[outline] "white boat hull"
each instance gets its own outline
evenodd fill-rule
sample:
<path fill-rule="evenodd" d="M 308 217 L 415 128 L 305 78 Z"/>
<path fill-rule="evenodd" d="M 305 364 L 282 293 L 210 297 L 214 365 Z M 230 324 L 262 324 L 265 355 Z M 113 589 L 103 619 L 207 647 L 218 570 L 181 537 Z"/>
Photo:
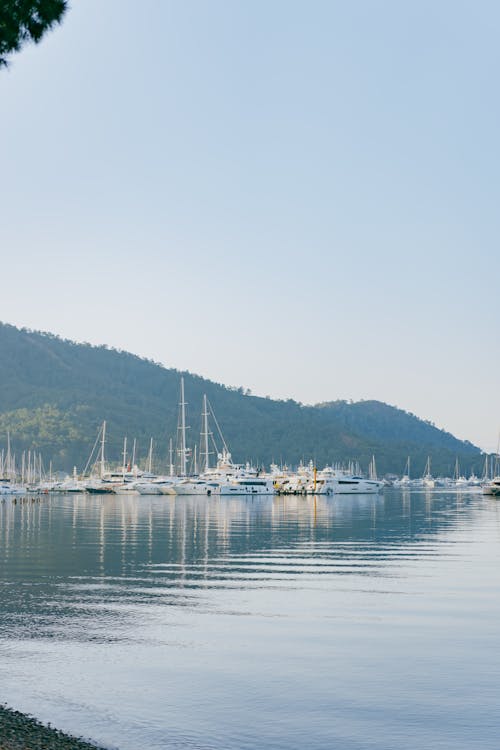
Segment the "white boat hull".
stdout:
<path fill-rule="evenodd" d="M 349 494 L 375 494 L 381 492 L 383 488 L 383 482 L 377 480 L 373 480 L 356 477 L 347 477 L 343 477 L 321 480 L 317 480 L 316 484 L 312 483 L 308 486 L 307 494 L 318 495 Z"/>
<path fill-rule="evenodd" d="M 486 495 L 495 496 L 497 497 L 500 496 L 500 478 L 496 478 L 482 486 L 482 493 Z"/>
<path fill-rule="evenodd" d="M 178 495 L 207 495 L 214 494 L 214 487 L 207 484 L 208 483 L 183 482 L 178 484 L 173 487 L 173 491 Z"/>
<path fill-rule="evenodd" d="M 273 480 L 255 480 L 245 479 L 220 484 L 218 492 L 221 496 L 238 495 L 275 495 L 275 490 Z"/>
<path fill-rule="evenodd" d="M 13 485 L 9 486 L 10 485 L 0 485 L 0 496 L 24 496 L 27 491 L 25 487 Z"/>

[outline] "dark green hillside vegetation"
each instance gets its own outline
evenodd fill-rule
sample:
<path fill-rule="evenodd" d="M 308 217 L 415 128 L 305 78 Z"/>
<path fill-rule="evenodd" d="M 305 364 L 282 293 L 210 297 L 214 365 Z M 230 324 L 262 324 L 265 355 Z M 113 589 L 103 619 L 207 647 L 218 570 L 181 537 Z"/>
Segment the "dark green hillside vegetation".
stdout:
<path fill-rule="evenodd" d="M 101 422 L 108 421 L 108 459 L 119 460 L 124 435 L 138 440 L 139 454 L 145 457 L 151 435 L 155 442 L 155 462 L 157 470 L 165 466 L 169 437 L 176 437 L 180 372 L 124 352 L 63 340 L 50 334 L 22 330 L 0 323 L 0 441 L 4 444 L 9 430 L 13 449 L 18 455 L 23 449 L 41 450 L 46 462 L 51 458 L 55 468 L 70 470 L 74 464 L 81 470 L 86 462 Z M 366 468 L 372 454 L 376 456 L 379 473 L 402 472 L 407 455 L 411 454 L 413 475 L 422 473 L 427 455 L 431 455 L 434 474 L 451 474 L 458 455 L 463 471 L 480 470 L 482 459 L 479 449 L 401 410 L 376 401 L 349 403 L 339 401 L 313 406 L 304 406 L 292 400 L 280 401 L 250 395 L 241 388 L 230 388 L 184 372 L 191 444 L 198 440 L 203 393 L 207 394 L 235 459 L 265 463 L 285 461 L 291 464 L 312 458 L 321 466 L 328 462 L 357 460 Z"/>

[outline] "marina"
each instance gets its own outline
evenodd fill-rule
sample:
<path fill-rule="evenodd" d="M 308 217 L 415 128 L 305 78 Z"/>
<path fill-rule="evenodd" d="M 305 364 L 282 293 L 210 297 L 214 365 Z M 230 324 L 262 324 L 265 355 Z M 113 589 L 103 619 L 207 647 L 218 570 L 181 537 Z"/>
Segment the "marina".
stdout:
<path fill-rule="evenodd" d="M 431 455 L 427 459 L 423 476 L 419 478 L 410 478 L 411 456 L 408 457 L 402 476 L 378 478 L 375 456 L 371 458 L 366 474 L 362 472 L 358 462 L 330 465 L 318 469 L 313 460 L 294 468 L 272 463 L 267 471 L 263 466 L 257 468 L 249 462 L 242 464 L 235 463 L 207 395 L 203 395 L 202 418 L 199 443 L 189 448 L 187 441 L 187 424 L 184 380 L 181 376 L 177 436 L 174 450 L 173 438 L 169 440 L 168 458 L 168 473 L 159 475 L 153 472 L 153 438 L 150 439 L 148 455 L 143 469 L 136 462 L 136 440 L 128 446 L 126 436 L 123 442 L 122 465 L 111 469 L 106 458 L 107 422 L 103 421 L 83 473 L 79 475 L 75 466 L 72 475 L 53 480 L 51 467 L 46 475 L 41 455 L 34 451 L 22 452 L 20 467 L 16 464 L 16 457 L 11 448 L 11 437 L 7 434 L 7 448 L 0 455 L 0 496 L 21 496 L 27 493 L 87 493 L 91 494 L 208 496 L 271 495 L 349 495 L 380 493 L 388 485 L 402 489 L 413 488 L 463 490 L 477 487 L 491 495 L 499 494 L 498 455 L 494 463 L 486 455 L 482 480 L 472 473 L 468 479 L 461 474 L 457 457 L 454 477 L 433 477 L 431 471 Z"/>

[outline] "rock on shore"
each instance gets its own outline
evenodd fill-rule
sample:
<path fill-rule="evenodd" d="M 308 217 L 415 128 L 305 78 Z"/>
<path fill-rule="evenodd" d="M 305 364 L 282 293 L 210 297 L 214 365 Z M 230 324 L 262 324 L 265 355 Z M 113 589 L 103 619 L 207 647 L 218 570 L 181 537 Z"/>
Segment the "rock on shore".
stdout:
<path fill-rule="evenodd" d="M 0 750 L 102 750 L 90 742 L 77 738 L 72 737 L 60 731 L 44 725 L 35 719 L 21 713 L 0 705 Z"/>

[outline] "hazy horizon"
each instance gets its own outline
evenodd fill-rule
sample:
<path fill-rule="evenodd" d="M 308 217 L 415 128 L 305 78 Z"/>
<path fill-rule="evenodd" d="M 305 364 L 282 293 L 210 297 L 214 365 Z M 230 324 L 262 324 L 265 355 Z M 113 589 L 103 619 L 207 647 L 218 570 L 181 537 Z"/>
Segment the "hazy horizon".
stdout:
<path fill-rule="evenodd" d="M 254 394 L 310 402 L 375 399 L 397 406 L 489 451 L 495 451 L 500 419 L 496 299 L 499 267 L 498 162 L 499 104 L 495 95 L 500 56 L 497 42 L 500 10 L 494 2 L 346 4 L 319 0 L 311 5 L 281 0 L 248 4 L 226 0 L 141 3 L 90 0 L 70 7 L 63 22 L 38 45 L 24 48 L 0 74 L 2 185 L 0 252 L 4 273 L 1 318 L 13 325 L 51 332 L 68 339 L 113 346 L 225 384 L 248 387 Z"/>

